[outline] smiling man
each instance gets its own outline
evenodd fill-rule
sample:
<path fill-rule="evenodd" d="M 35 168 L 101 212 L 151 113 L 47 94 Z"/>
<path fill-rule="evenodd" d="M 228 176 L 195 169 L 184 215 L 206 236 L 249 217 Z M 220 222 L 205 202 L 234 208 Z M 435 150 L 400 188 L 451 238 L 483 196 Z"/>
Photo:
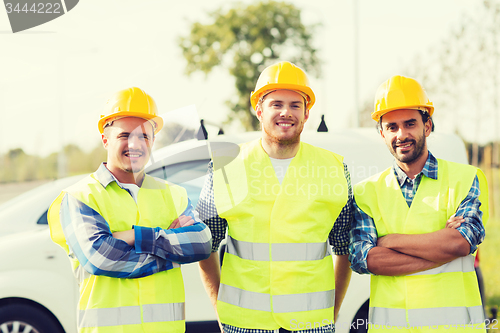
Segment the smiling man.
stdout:
<path fill-rule="evenodd" d="M 375 99 L 375 109 L 372 113 L 372 118 L 377 121 L 380 134 L 395 159 L 393 167 L 355 186 L 354 193 L 355 220 L 351 231 L 350 260 L 354 271 L 363 274 L 371 273 L 370 315 L 369 320 L 371 333 L 386 330 L 402 332 L 477 332 L 484 321 L 480 295 L 474 268 L 474 254 L 485 235 L 484 226 L 488 217 L 488 197 L 486 180 L 480 169 L 467 165 L 459 164 L 435 158 L 427 148 L 427 138 L 433 130 L 432 116 L 434 108 L 425 91 L 416 80 L 402 76 L 393 76 L 379 87 Z"/>
<path fill-rule="evenodd" d="M 340 155 L 301 142 L 300 137 L 315 100 L 315 96 L 304 71 L 290 62 L 284 61 L 268 67 L 261 74 L 251 95 L 251 101 L 261 125 L 262 135 L 260 139 L 240 146 L 239 155 L 226 166 L 224 156 L 215 151 L 209 167 L 209 176 L 202 191 L 197 209 L 202 219 L 210 228 L 214 239 L 211 257 L 200 262 L 201 273 L 207 292 L 216 308 L 224 332 L 247 333 L 286 331 L 317 332 L 333 332 L 333 324 L 349 284 L 351 271 L 347 260 L 348 248 L 348 233 L 352 217 L 352 198 L 349 175 Z M 226 228 L 228 233 L 226 250 L 221 272 L 217 251 L 220 243 L 225 238 Z M 336 256 L 335 271 L 333 265 L 330 244 Z"/>
<path fill-rule="evenodd" d="M 149 159 L 155 135 L 163 126 L 163 119 L 158 117 L 156 104 L 152 98 L 141 89 L 134 87 L 117 92 L 106 104 L 106 115 L 101 116 L 98 126 L 107 155 L 107 163 L 102 163 L 98 170 L 78 183 L 63 191 L 50 207 L 49 218 L 52 240 L 67 251 L 79 284 L 80 296 L 78 307 L 78 332 L 185 332 L 183 281 L 179 265 L 205 259 L 210 255 L 211 237 L 209 230 L 198 218 L 183 188 L 145 174 L 144 169 Z"/>

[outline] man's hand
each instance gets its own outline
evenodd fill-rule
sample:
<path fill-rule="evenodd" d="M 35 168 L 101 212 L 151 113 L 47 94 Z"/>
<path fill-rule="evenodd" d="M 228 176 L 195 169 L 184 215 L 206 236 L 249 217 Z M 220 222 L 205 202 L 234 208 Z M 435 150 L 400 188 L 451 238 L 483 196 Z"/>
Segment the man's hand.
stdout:
<path fill-rule="evenodd" d="M 113 237 L 124 241 L 130 246 L 134 246 L 135 240 L 135 233 L 133 229 L 132 229 L 124 231 L 120 231 L 112 233 Z M 168 229 L 178 228 L 193 225 L 195 221 L 189 216 L 185 216 L 183 215 L 178 218 L 174 220 Z"/>
<path fill-rule="evenodd" d="M 457 229 L 461 224 L 465 222 L 465 219 L 461 216 L 457 216 L 453 215 L 447 220 L 446 227 L 447 228 Z"/>
<path fill-rule="evenodd" d="M 194 224 L 194 219 L 193 221 L 192 217 L 188 216 L 181 215 L 181 216 L 174 220 L 168 229 L 173 229 L 182 227 L 189 226 Z"/>

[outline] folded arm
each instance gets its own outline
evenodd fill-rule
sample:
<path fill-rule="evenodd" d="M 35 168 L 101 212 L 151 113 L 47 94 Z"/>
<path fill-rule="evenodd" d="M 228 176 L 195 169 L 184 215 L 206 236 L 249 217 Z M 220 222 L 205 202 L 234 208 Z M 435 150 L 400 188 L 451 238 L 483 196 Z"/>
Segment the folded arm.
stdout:
<path fill-rule="evenodd" d="M 377 245 L 383 247 L 397 251 L 408 255 L 417 257 L 438 263 L 445 263 L 474 252 L 479 244 L 483 241 L 485 233 L 482 221 L 482 212 L 479 210 L 481 203 L 478 198 L 480 193 L 477 175 L 474 180 L 467 196 L 461 203 L 457 211 L 447 222 L 447 228 L 430 233 L 410 235 L 404 234 L 392 234 L 379 238 Z"/>
<path fill-rule="evenodd" d="M 210 231 L 206 225 L 199 220 L 197 211 L 194 211 L 189 199 L 187 207 L 180 217 L 174 220 L 168 229 L 163 229 L 159 227 L 152 228 L 139 226 L 135 226 L 130 230 L 112 233 L 114 237 L 125 241 L 128 245 L 133 245 L 138 253 L 152 254 L 161 258 L 178 263 L 183 264 L 199 261 L 208 258 L 211 252 L 212 239 Z"/>
<path fill-rule="evenodd" d="M 367 265 L 370 272 L 377 275 L 393 276 L 406 275 L 426 270 L 440 266 L 440 264 L 420 258 L 408 255 L 383 247 L 378 246 L 372 248 L 369 252 L 367 258 Z"/>
<path fill-rule="evenodd" d="M 349 258 L 352 270 L 360 274 L 373 274 L 390 276 L 407 275 L 439 266 L 439 264 L 423 259 L 400 253 L 396 251 L 378 246 L 379 240 L 373 219 L 361 210 L 354 200 L 353 204 L 354 210 L 354 218 L 350 233 Z"/>
<path fill-rule="evenodd" d="M 138 228 L 138 230 L 129 230 L 135 235 L 141 233 L 136 244 L 130 245 L 120 239 L 113 237 L 108 224 L 102 216 L 90 207 L 66 193 L 61 205 L 60 218 L 68 245 L 84 269 L 91 274 L 122 278 L 136 278 L 146 276 L 178 266 L 173 262 L 189 262 L 204 259 L 210 254 L 211 239 L 210 233 L 204 224 L 199 222 L 188 227 L 176 229 L 178 231 L 168 231 L 158 228 Z M 194 240 L 194 244 L 189 243 Z"/>
<path fill-rule="evenodd" d="M 60 220 L 66 240 L 71 252 L 78 260 L 81 266 L 89 273 L 95 275 L 101 275 L 118 278 L 137 278 L 174 268 L 173 262 L 148 254 L 140 254 L 134 248 L 123 241 L 113 237 L 108 224 L 100 214 L 90 207 L 67 193 L 62 200 L 60 212 Z"/>
<path fill-rule="evenodd" d="M 427 260 L 438 264 L 442 264 L 464 256 L 468 255 L 470 250 L 470 245 L 466 239 L 462 236 L 458 230 L 449 228 L 445 228 L 434 232 L 423 234 L 392 234 L 379 238 L 377 246 L 402 253 L 411 256 Z"/>

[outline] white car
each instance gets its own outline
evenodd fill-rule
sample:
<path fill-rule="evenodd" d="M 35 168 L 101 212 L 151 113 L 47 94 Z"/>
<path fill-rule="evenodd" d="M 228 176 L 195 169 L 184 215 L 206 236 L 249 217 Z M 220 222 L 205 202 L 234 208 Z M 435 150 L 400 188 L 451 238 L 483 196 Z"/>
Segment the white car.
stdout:
<path fill-rule="evenodd" d="M 78 288 L 65 252 L 51 241 L 46 216 L 48 207 L 61 190 L 78 181 L 82 176 L 76 176 L 51 182 L 0 205 L 0 333 L 22 332 L 41 333 L 76 333 L 76 307 L 78 296 Z M 386 168 L 392 164 L 393 158 L 375 129 L 346 129 L 328 133 L 304 132 L 301 137 L 303 141 L 335 152 L 344 156 L 344 161 L 349 167 L 353 184 Z M 196 204 L 206 173 L 209 156 L 207 141 L 190 140 L 154 151 L 147 172 L 156 177 L 165 178 L 186 188 L 192 201 Z M 218 330 L 215 313 L 200 280 L 197 263 L 182 266 L 186 292 L 186 324 L 188 332 L 213 332 Z M 368 313 L 369 285 L 369 276 L 354 273 L 336 324 L 336 333 L 365 332 Z M 460 163 L 468 163 L 463 142 L 455 135 L 432 133 L 428 140 L 429 148 L 435 156 Z M 235 136 L 218 136 L 210 141 L 210 145 L 237 144 L 259 138 L 260 132 L 250 132 Z M 297 329 L 304 328 L 308 324 L 296 322 Z"/>

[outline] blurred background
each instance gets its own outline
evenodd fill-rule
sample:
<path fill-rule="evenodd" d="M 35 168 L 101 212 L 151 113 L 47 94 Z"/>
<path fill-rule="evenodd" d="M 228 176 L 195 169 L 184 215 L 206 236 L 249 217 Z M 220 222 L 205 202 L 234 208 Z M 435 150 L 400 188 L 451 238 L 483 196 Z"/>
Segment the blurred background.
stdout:
<path fill-rule="evenodd" d="M 105 157 L 96 123 L 107 98 L 115 91 L 130 86 L 138 86 L 153 96 L 166 122 L 166 128 L 157 139 L 155 148 L 196 137 L 200 119 L 206 120 L 207 129 L 223 127 L 226 134 L 257 129 L 257 121 L 250 110 L 249 97 L 259 74 L 265 67 L 280 60 L 289 60 L 307 70 L 317 99 L 305 130 L 316 130 L 323 115 L 330 130 L 348 127 L 375 127 L 370 117 L 375 91 L 380 84 L 392 75 L 399 74 L 414 77 L 422 83 L 435 106 L 434 119 L 437 131 L 456 133 L 463 139 L 468 151 L 470 164 L 482 167 L 489 179 L 491 218 L 487 226 L 487 237 L 480 251 L 488 308 L 500 304 L 500 276 L 496 270 L 500 258 L 495 242 L 500 239 L 500 151 L 500 0 L 353 0 L 349 1 L 329 0 L 249 1 L 215 0 L 207 1 L 121 0 L 84 0 L 68 13 L 43 25 L 15 34 L 11 32 L 7 13 L 0 12 L 0 203 L 45 182 L 70 175 L 93 172 Z"/>

